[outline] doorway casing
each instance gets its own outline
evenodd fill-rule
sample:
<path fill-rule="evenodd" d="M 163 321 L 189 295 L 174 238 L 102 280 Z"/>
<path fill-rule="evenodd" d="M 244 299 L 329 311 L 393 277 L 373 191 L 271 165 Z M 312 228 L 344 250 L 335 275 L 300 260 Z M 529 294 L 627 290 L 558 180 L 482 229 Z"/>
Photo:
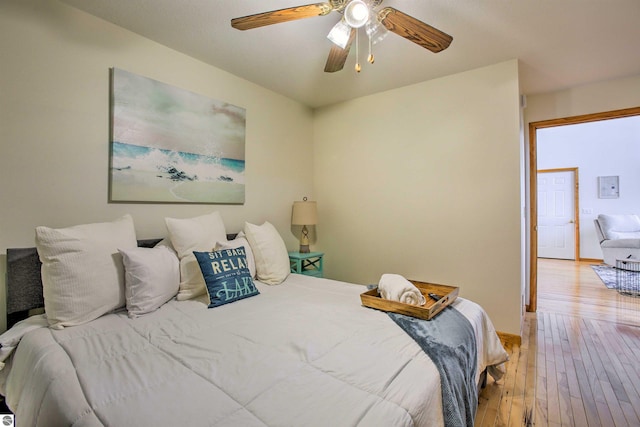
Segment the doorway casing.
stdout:
<path fill-rule="evenodd" d="M 545 128 L 568 125 L 592 122 L 627 117 L 640 115 L 640 107 L 569 117 L 529 123 L 529 216 L 530 220 L 529 239 L 530 266 L 529 283 L 529 303 L 526 307 L 527 312 L 535 312 L 537 309 L 537 261 L 538 255 L 537 247 L 538 243 L 537 228 L 537 134 L 537 130 Z"/>

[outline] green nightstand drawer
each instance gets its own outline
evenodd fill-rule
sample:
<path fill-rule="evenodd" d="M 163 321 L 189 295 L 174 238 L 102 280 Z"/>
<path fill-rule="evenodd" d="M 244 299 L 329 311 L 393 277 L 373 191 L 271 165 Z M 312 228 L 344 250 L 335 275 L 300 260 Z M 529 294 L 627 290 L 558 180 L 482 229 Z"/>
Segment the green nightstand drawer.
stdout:
<path fill-rule="evenodd" d="M 299 252 L 289 252 L 290 265 L 292 273 L 302 274 L 315 277 L 323 278 L 323 259 L 324 253 L 320 252 L 301 253 Z"/>

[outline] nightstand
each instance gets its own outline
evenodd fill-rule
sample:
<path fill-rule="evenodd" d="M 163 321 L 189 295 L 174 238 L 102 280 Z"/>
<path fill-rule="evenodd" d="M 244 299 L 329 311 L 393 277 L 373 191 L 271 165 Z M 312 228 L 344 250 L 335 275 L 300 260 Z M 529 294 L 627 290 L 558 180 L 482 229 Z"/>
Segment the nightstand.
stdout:
<path fill-rule="evenodd" d="M 301 253 L 299 252 L 289 252 L 289 256 L 291 271 L 291 273 L 296 273 L 316 277 L 323 277 L 323 259 L 324 253 L 320 252 Z"/>

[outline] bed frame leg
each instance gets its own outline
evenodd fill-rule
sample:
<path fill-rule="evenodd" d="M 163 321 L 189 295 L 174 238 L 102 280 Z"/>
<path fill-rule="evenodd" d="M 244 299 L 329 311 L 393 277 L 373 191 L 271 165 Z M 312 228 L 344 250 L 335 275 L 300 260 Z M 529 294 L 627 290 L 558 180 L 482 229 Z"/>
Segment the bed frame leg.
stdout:
<path fill-rule="evenodd" d="M 487 383 L 487 369 L 485 368 L 480 377 L 480 389 L 484 389 L 486 387 Z"/>

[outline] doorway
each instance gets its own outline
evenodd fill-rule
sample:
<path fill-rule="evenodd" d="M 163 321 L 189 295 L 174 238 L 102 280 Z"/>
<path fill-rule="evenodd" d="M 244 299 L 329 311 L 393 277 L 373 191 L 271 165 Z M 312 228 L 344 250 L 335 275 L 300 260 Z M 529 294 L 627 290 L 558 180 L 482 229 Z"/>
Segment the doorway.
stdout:
<path fill-rule="evenodd" d="M 640 107 L 626 109 L 550 120 L 529 123 L 529 210 L 530 225 L 529 228 L 529 261 L 530 265 L 529 280 L 529 303 L 526 307 L 527 312 L 535 312 L 537 309 L 537 270 L 538 248 L 538 212 L 537 204 L 538 200 L 537 189 L 537 149 L 536 137 L 538 129 L 599 121 L 640 115 Z"/>
<path fill-rule="evenodd" d="M 580 234 L 579 229 L 579 191 L 578 168 L 562 168 L 560 169 L 538 170 L 537 184 L 538 200 L 538 257 L 571 260 L 580 260 L 579 245 Z"/>

